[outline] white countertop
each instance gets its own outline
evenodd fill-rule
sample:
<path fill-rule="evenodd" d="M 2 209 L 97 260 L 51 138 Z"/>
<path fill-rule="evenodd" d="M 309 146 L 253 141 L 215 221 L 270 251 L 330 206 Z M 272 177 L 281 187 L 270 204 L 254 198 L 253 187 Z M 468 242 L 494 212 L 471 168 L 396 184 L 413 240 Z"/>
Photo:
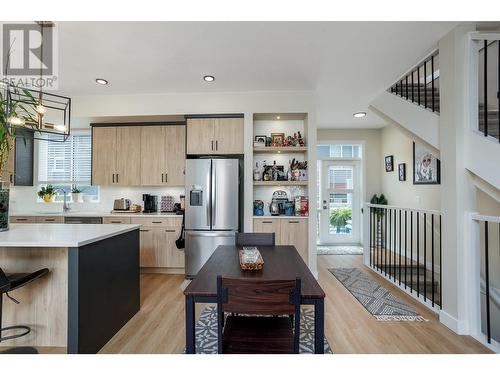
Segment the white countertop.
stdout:
<path fill-rule="evenodd" d="M 8 231 L 0 232 L 0 247 L 79 247 L 140 228 L 140 225 L 134 224 L 111 224 L 107 225 L 95 224 L 53 224 L 49 225 L 43 224 L 11 224 Z"/>
<path fill-rule="evenodd" d="M 73 217 L 177 217 L 182 218 L 182 215 L 178 215 L 174 213 L 132 213 L 128 212 L 120 213 L 103 212 L 83 211 L 70 211 L 66 212 L 58 211 L 24 211 L 14 212 L 10 211 L 9 216 L 50 216 Z"/>

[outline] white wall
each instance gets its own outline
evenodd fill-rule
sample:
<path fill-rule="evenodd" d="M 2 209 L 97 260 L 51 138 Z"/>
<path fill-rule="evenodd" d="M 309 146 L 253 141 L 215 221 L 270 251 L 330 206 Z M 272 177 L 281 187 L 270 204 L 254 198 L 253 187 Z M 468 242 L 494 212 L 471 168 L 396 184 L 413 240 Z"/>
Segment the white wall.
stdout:
<path fill-rule="evenodd" d="M 382 186 L 381 190 L 385 195 L 389 202 L 388 204 L 412 208 L 440 209 L 440 185 L 413 185 L 413 140 L 397 126 L 391 124 L 383 128 L 381 132 L 381 156 L 379 161 L 382 165 L 382 177 L 381 182 Z M 384 157 L 389 155 L 394 155 L 394 172 L 385 172 Z M 398 173 L 398 164 L 406 162 L 406 181 L 400 183 Z"/>

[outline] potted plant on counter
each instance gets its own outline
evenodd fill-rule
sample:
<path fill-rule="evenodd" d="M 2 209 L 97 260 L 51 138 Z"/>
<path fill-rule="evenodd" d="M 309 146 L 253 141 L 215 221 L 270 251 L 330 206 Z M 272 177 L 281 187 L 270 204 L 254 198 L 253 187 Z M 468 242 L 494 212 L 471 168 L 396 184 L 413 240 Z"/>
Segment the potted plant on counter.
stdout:
<path fill-rule="evenodd" d="M 50 184 L 45 187 L 43 187 L 39 190 L 37 194 L 41 198 L 47 203 L 53 202 L 55 201 L 56 193 L 55 188 L 51 185 Z"/>
<path fill-rule="evenodd" d="M 73 187 L 71 191 L 71 195 L 73 203 L 74 202 L 79 203 L 83 202 L 83 194 L 81 190 L 76 187 Z"/>

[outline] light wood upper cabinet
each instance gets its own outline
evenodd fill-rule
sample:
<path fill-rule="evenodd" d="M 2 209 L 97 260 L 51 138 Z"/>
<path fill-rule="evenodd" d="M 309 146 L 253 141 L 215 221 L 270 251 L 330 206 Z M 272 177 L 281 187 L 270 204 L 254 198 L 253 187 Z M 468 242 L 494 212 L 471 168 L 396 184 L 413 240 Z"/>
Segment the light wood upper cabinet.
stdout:
<path fill-rule="evenodd" d="M 214 152 L 215 148 L 214 132 L 215 120 L 210 118 L 211 119 L 187 119 L 187 154 L 211 154 Z"/>
<path fill-rule="evenodd" d="M 280 245 L 293 245 L 297 250 L 302 257 L 305 263 L 308 264 L 308 220 L 302 219 L 294 219 L 292 218 L 288 219 L 281 219 L 281 238 Z"/>
<path fill-rule="evenodd" d="M 135 126 L 125 126 L 93 127 L 92 184 L 97 185 L 142 186 L 161 186 L 165 185 L 178 186 L 184 185 L 185 152 L 186 127 L 182 125 L 146 126 L 133 125 Z"/>
<path fill-rule="evenodd" d="M 115 127 L 94 127 L 92 131 L 92 185 L 111 185 L 115 183 L 116 165 L 116 146 L 117 140 Z"/>
<path fill-rule="evenodd" d="M 187 154 L 244 154 L 244 122 L 242 118 L 208 118 L 204 119 L 187 119 Z"/>
<path fill-rule="evenodd" d="M 151 186 L 164 184 L 165 162 L 165 147 L 164 126 L 143 126 L 141 129 L 141 180 L 141 185 Z"/>
<path fill-rule="evenodd" d="M 123 186 L 136 186 L 141 184 L 141 127 L 133 126 L 116 127 L 116 167 L 115 184 Z"/>
<path fill-rule="evenodd" d="M 221 118 L 215 119 L 214 128 L 215 154 L 244 154 L 244 123 L 243 118 Z"/>
<path fill-rule="evenodd" d="M 178 186 L 184 186 L 184 176 L 186 152 L 186 127 L 182 125 L 172 125 L 164 127 L 165 151 L 166 149 L 165 171 L 165 182 L 167 185 Z"/>

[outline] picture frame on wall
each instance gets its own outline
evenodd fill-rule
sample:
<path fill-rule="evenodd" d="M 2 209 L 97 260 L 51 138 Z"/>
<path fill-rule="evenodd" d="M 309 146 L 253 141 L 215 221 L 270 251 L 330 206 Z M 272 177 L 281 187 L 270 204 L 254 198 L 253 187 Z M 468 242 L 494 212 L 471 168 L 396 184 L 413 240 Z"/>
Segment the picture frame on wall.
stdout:
<path fill-rule="evenodd" d="M 430 150 L 424 146 L 413 142 L 413 184 L 417 185 L 440 184 L 441 172 L 440 160 L 434 156 Z"/>
<path fill-rule="evenodd" d="M 394 159 L 393 155 L 387 155 L 389 156 L 385 156 L 385 168 L 386 172 L 393 172 L 394 170 Z"/>
<path fill-rule="evenodd" d="M 406 181 L 406 163 L 402 163 L 398 164 L 398 171 L 399 181 Z"/>

